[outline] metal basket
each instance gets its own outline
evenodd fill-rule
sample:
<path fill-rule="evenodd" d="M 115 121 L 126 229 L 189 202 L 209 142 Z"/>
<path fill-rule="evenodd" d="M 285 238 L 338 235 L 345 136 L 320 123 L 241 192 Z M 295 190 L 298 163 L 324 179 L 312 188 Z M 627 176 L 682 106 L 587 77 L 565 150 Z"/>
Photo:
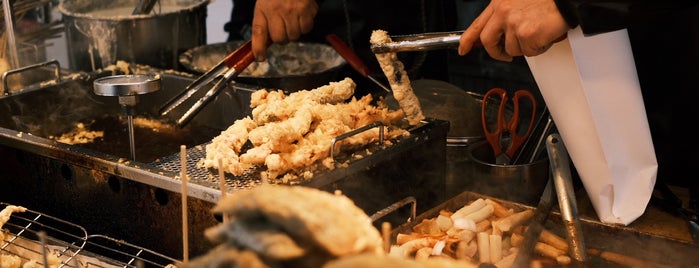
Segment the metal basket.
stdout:
<path fill-rule="evenodd" d="M 154 251 L 103 235 L 88 235 L 86 230 L 81 226 L 41 213 L 28 209 L 24 212 L 16 212 L 11 214 L 7 222 L 1 227 L 4 234 L 4 239 L 0 248 L 0 254 L 18 256 L 23 262 L 34 261 L 40 266 L 45 267 L 45 263 L 53 264 L 45 257 L 51 254 L 55 255 L 61 261 L 56 267 L 100 267 L 104 268 L 129 267 L 174 267 L 179 261 Z M 4 208 L 10 205 L 0 201 L 0 206 Z"/>
<path fill-rule="evenodd" d="M 42 265 L 46 262 L 44 256 L 51 253 L 58 257 L 62 261 L 57 267 L 75 267 L 74 257 L 82 250 L 87 240 L 87 231 L 82 227 L 54 217 L 28 209 L 24 212 L 18 212 L 12 213 L 7 222 L 3 225 L 4 239 L 0 248 L 0 253 L 15 255 L 19 257 L 25 262 L 33 260 Z M 3 208 L 10 204 L 0 203 Z"/>

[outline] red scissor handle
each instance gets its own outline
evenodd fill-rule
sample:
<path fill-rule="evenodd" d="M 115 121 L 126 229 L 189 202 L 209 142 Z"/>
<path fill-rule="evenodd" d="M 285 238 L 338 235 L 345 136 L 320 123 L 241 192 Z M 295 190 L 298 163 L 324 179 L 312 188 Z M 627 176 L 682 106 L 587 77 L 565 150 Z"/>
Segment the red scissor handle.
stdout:
<path fill-rule="evenodd" d="M 502 133 L 506 126 L 504 115 L 505 108 L 507 100 L 507 92 L 501 88 L 494 88 L 488 91 L 487 91 L 483 98 L 482 109 L 482 124 L 485 134 L 486 139 L 492 147 L 495 157 L 503 153 L 500 141 Z M 487 114 L 487 108 L 492 96 L 500 100 L 497 116 L 496 126 L 494 131 L 491 131 L 488 125 Z"/>
<path fill-rule="evenodd" d="M 517 90 L 514 95 L 513 99 L 514 109 L 512 118 L 507 123 L 507 128 L 511 135 L 511 142 L 505 153 L 512 159 L 517 151 L 524 143 L 528 138 L 533 128 L 535 118 L 536 110 L 536 102 L 534 97 L 529 91 L 523 90 Z M 532 106 L 531 109 L 530 121 L 527 125 L 526 132 L 521 135 L 518 133 L 518 129 L 520 121 L 520 104 L 522 98 L 527 98 L 530 102 Z M 502 114 L 499 116 L 504 117 Z"/>
<path fill-rule="evenodd" d="M 525 142 L 531 133 L 534 124 L 536 109 L 536 102 L 534 97 L 529 91 L 523 90 L 516 91 L 512 99 L 513 103 L 513 113 L 510 120 L 505 119 L 505 111 L 508 100 L 507 92 L 501 88 L 493 88 L 486 93 L 483 98 L 482 111 L 482 124 L 485 134 L 486 139 L 492 147 L 495 158 L 504 153 L 512 160 L 516 152 Z M 527 125 L 526 132 L 520 135 L 518 130 L 520 121 L 520 105 L 523 98 L 527 99 L 531 104 L 531 112 L 530 121 Z M 498 108 L 495 130 L 491 130 L 491 126 L 489 126 L 487 118 L 487 108 L 493 99 L 499 99 L 500 101 Z M 503 132 L 509 132 L 511 139 L 507 148 L 503 150 L 502 145 Z"/>

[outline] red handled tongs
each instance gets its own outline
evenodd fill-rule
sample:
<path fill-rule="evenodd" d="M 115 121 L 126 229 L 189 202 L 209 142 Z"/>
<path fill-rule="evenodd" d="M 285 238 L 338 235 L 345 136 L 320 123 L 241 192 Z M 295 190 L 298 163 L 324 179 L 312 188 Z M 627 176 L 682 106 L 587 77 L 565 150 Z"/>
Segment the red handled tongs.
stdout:
<path fill-rule="evenodd" d="M 185 88 L 185 90 L 167 102 L 160 110 L 160 114 L 164 116 L 180 105 L 186 100 L 190 98 L 201 89 L 215 80 L 217 80 L 215 84 L 210 88 L 208 92 L 189 108 L 177 121 L 177 126 L 181 128 L 189 122 L 196 114 L 228 85 L 232 79 L 236 77 L 255 60 L 252 52 L 251 41 L 249 40 L 234 51 L 229 54 L 221 61 Z"/>

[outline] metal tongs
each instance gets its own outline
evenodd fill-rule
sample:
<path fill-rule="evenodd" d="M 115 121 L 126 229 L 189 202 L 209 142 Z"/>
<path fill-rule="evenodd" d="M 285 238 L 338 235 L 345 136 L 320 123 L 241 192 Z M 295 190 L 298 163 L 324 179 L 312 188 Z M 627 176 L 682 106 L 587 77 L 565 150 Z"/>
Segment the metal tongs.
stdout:
<path fill-rule="evenodd" d="M 458 48 L 460 36 L 464 31 L 453 31 L 451 32 L 435 32 L 405 35 L 401 35 L 391 36 L 392 42 L 380 44 L 372 44 L 370 48 L 373 53 L 401 52 L 408 51 L 421 51 L 452 48 Z"/>
<path fill-rule="evenodd" d="M 254 57 L 250 39 L 234 51 L 229 54 L 217 64 L 185 88 L 185 90 L 167 102 L 159 111 L 162 116 L 166 115 L 185 101 L 190 98 L 201 89 L 213 81 L 217 80 L 215 84 L 210 88 L 208 92 L 189 108 L 176 122 L 180 128 L 187 124 L 189 121 L 225 87 L 246 68 L 254 61 Z"/>

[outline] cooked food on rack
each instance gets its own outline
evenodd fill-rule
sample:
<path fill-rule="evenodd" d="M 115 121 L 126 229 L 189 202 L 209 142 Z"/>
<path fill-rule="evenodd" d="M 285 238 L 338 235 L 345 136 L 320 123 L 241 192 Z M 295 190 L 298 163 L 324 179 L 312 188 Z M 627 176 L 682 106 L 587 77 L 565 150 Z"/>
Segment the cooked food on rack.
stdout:
<path fill-rule="evenodd" d="M 329 260 L 363 253 L 382 254 L 382 239 L 377 229 L 373 227 L 370 218 L 346 196 L 338 193 L 334 194 L 310 187 L 266 184 L 253 188 L 234 192 L 218 202 L 212 211 L 228 216 L 230 220 L 206 230 L 205 234 L 211 241 L 221 244 L 209 252 L 192 260 L 185 267 L 223 267 L 217 264 L 225 264 L 232 267 L 320 267 Z M 253 266 L 242 265 L 243 261 L 249 264 L 257 264 Z"/>
<path fill-rule="evenodd" d="M 36 252 L 42 252 L 35 247 L 40 247 L 40 245 L 31 241 L 28 242 L 24 239 L 2 229 L 3 226 L 9 221 L 12 214 L 17 213 L 25 212 L 27 209 L 21 206 L 7 205 L 0 213 L 0 240 L 3 246 L 0 255 L 0 267 L 5 268 L 35 268 L 48 267 L 53 268 L 62 263 L 59 257 L 52 252 L 47 252 L 46 259 L 48 263 L 46 266 L 37 260 L 43 259 L 43 256 L 35 253 Z M 7 243 L 11 241 L 13 243 Z"/>
<path fill-rule="evenodd" d="M 414 225 L 411 233 L 399 233 L 396 237 L 396 245 L 392 246 L 389 254 L 419 260 L 435 258 L 447 258 L 467 261 L 474 265 L 487 264 L 492 264 L 498 267 L 511 267 L 517 254 L 517 248 L 522 242 L 527 222 L 533 215 L 533 211 L 529 209 L 518 211 L 506 207 L 496 200 L 488 198 L 477 198 L 454 212 L 443 210 L 436 217 L 424 220 Z M 535 261 L 552 265 L 565 265 L 570 263 L 571 259 L 568 255 L 568 246 L 565 239 L 544 229 L 535 247 L 534 252 L 543 257 Z"/>
<path fill-rule="evenodd" d="M 393 139 L 409 135 L 408 131 L 398 126 L 403 116 L 402 111 L 391 111 L 381 100 L 374 106 L 371 94 L 358 99 L 352 97 L 356 85 L 352 79 L 346 78 L 312 90 L 301 90 L 287 95 L 281 90 L 274 91 L 260 90 L 253 93 L 251 97 L 252 116 L 237 120 L 228 128 L 206 145 L 206 157 L 198 162 L 199 167 L 222 169 L 226 172 L 235 175 L 241 175 L 257 167 L 263 167 L 260 177 L 272 183 L 275 178 L 278 182 L 289 183 L 311 178 L 319 168 L 334 169 L 339 163 L 330 155 L 332 142 L 336 137 L 376 122 L 381 122 L 386 128 L 384 135 L 385 145 L 390 146 Z M 380 129 L 372 128 L 337 142 L 335 149 L 351 149 L 377 143 L 380 137 Z M 221 159 L 222 166 L 218 166 Z"/>
<path fill-rule="evenodd" d="M 0 212 L 0 229 L 8 222 L 12 214 L 12 213 L 16 213 L 25 212 L 26 210 L 27 209 L 21 206 L 8 205 L 1 211 Z M 0 239 L 4 240 L 4 232 L 0 232 Z"/>
<path fill-rule="evenodd" d="M 399 60 L 396 53 L 391 52 L 385 53 L 376 53 L 375 55 L 384 73 L 388 80 L 394 97 L 399 104 L 410 124 L 411 125 L 417 125 L 421 120 L 425 119 L 419 101 L 412 88 L 408 74 L 404 69 L 403 63 Z M 391 38 L 385 30 L 374 30 L 370 38 L 370 44 L 381 44 L 391 42 Z"/>

